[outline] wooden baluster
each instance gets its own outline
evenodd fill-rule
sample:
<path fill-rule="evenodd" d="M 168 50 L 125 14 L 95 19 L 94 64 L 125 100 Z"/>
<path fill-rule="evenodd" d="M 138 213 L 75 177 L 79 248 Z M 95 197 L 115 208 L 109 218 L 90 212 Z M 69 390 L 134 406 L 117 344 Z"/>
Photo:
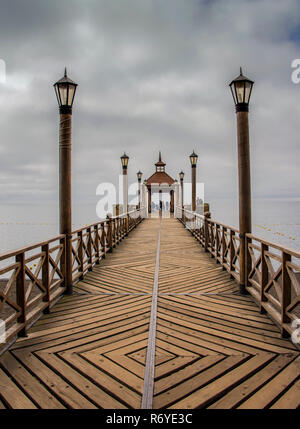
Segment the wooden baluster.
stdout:
<path fill-rule="evenodd" d="M 107 224 L 108 228 L 107 233 L 108 251 L 110 254 L 113 250 L 113 220 L 109 217 L 111 216 L 107 215 Z"/>
<path fill-rule="evenodd" d="M 216 239 L 215 240 L 215 253 L 216 263 L 220 262 L 218 261 L 219 253 L 219 247 L 220 243 L 219 236 L 220 227 L 217 223 L 216 225 L 216 230 L 215 228 L 216 236 L 215 234 Z"/>
<path fill-rule="evenodd" d="M 116 246 L 119 242 L 119 237 L 120 231 L 119 227 L 120 223 L 120 219 L 118 218 L 116 218 L 113 223 L 114 223 L 114 229 L 115 233 L 114 236 L 114 240 L 115 246 L 113 247 L 117 247 Z"/>
<path fill-rule="evenodd" d="M 83 246 L 83 232 L 82 230 L 78 232 L 77 235 L 79 238 L 78 252 L 78 256 L 79 262 L 78 271 L 82 273 L 80 277 L 78 278 L 83 279 L 84 263 Z"/>
<path fill-rule="evenodd" d="M 103 253 L 102 258 L 105 258 L 106 256 L 106 239 L 105 222 L 101 223 L 101 241 L 100 239 L 101 246 L 101 250 Z"/>
<path fill-rule="evenodd" d="M 129 231 L 129 214 L 127 214 L 126 217 L 126 237 L 128 235 Z"/>
<path fill-rule="evenodd" d="M 50 312 L 50 294 L 49 273 L 49 243 L 46 244 L 42 246 L 42 250 L 45 254 L 44 256 L 44 260 L 42 266 L 42 283 L 46 290 L 46 293 L 44 297 L 43 296 L 43 301 L 48 303 L 48 306 L 43 310 L 44 314 L 49 314 Z"/>
<path fill-rule="evenodd" d="M 209 236 L 209 232 L 208 219 L 207 221 L 208 217 L 205 213 L 204 218 L 204 249 L 206 253 L 208 250 Z"/>
<path fill-rule="evenodd" d="M 113 219 L 112 222 L 112 227 L 113 235 L 112 233 L 113 241 L 113 246 L 115 249 L 117 242 L 118 225 L 117 223 L 118 223 L 117 219 Z"/>
<path fill-rule="evenodd" d="M 290 335 L 288 331 L 284 325 L 290 323 L 291 321 L 289 317 L 286 313 L 286 308 L 290 305 L 291 301 L 291 280 L 288 272 L 287 265 L 288 262 L 291 262 L 291 255 L 282 250 L 282 292 L 281 315 L 281 337 L 289 337 Z"/>
<path fill-rule="evenodd" d="M 88 270 L 91 271 L 92 271 L 93 255 L 93 251 L 92 240 L 91 227 L 87 228 L 88 242 L 87 242 L 88 258 L 88 262 L 89 266 Z"/>
<path fill-rule="evenodd" d="M 21 253 L 16 255 L 16 262 L 20 265 L 20 269 L 16 278 L 16 296 L 17 304 L 21 309 L 21 313 L 16 321 L 22 325 L 22 329 L 18 333 L 18 337 L 27 337 L 26 330 L 26 304 L 25 281 L 25 253 Z"/>
<path fill-rule="evenodd" d="M 60 260 L 60 270 L 62 274 L 63 278 L 63 281 L 61 285 L 63 287 L 67 286 L 66 285 L 65 281 L 66 277 L 66 266 L 65 262 L 66 254 L 65 250 L 66 246 L 66 236 L 63 237 L 65 238 L 60 239 L 60 243 L 63 247 L 63 248 Z"/>
<path fill-rule="evenodd" d="M 221 262 L 223 269 L 224 271 L 225 269 L 225 256 L 226 242 L 227 228 L 223 226 L 222 227 L 221 247 Z"/>
<path fill-rule="evenodd" d="M 216 224 L 214 223 L 212 223 L 210 224 L 211 228 L 211 257 L 213 258 L 215 255 L 216 236 L 215 234 L 216 232 Z"/>
<path fill-rule="evenodd" d="M 230 257 L 229 271 L 231 275 L 231 278 L 233 278 L 232 271 L 233 273 L 234 265 L 233 267 L 234 252 L 233 239 L 234 231 L 230 229 L 230 239 L 229 243 Z"/>
<path fill-rule="evenodd" d="M 249 287 L 251 285 L 249 281 L 249 277 L 252 267 L 252 262 L 249 249 L 249 244 L 252 243 L 252 239 L 246 235 L 245 238 L 245 288 Z"/>
<path fill-rule="evenodd" d="M 95 251 L 95 255 L 96 259 L 95 263 L 98 264 L 99 264 L 100 260 L 100 251 L 99 234 L 99 224 L 95 224 L 97 225 L 94 225 L 94 229 L 95 243 L 96 250 Z"/>
<path fill-rule="evenodd" d="M 114 218 L 116 219 L 112 219 L 112 237 L 113 247 L 116 247 L 118 240 L 118 218 Z"/>
<path fill-rule="evenodd" d="M 265 295 L 265 288 L 268 282 L 268 268 L 265 257 L 265 252 L 268 251 L 268 247 L 265 243 L 261 243 L 261 271 L 260 288 L 261 286 L 260 295 L 260 311 L 262 314 L 267 312 L 263 306 L 263 302 L 264 302 L 268 301 Z"/>

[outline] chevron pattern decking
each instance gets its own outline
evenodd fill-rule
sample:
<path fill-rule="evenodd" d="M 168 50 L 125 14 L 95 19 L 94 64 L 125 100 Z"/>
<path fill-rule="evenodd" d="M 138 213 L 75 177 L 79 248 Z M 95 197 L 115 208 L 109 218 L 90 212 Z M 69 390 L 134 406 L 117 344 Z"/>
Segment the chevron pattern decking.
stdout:
<path fill-rule="evenodd" d="M 260 313 L 250 297 L 238 295 L 237 284 L 200 246 L 176 219 L 162 219 L 159 267 L 159 286 L 156 337 L 153 408 L 266 408 L 296 408 L 300 406 L 299 384 L 300 368 L 299 352 L 289 340 L 280 338 L 279 330 L 267 316 Z M 157 240 L 160 223 L 159 219 L 146 219 L 110 254 L 78 283 L 73 296 L 64 296 L 54 308 L 31 328 L 28 337 L 17 341 L 11 349 L 0 358 L 0 408 L 140 408 L 142 400 L 157 246 Z"/>

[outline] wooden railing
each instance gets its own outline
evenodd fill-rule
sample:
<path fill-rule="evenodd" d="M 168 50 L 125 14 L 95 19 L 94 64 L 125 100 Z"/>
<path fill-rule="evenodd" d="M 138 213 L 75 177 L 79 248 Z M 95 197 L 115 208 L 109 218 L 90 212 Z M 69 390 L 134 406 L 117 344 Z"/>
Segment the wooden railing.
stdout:
<path fill-rule="evenodd" d="M 260 308 L 262 313 L 266 312 L 279 327 L 283 336 L 290 336 L 297 327 L 296 320 L 300 320 L 300 252 L 295 251 L 257 237 L 251 234 L 245 234 L 245 244 L 246 290 L 250 293 Z M 239 230 L 215 221 L 203 215 L 180 209 L 179 219 L 201 244 L 236 280 L 240 283 L 240 249 L 241 241 Z"/>
<path fill-rule="evenodd" d="M 37 319 L 44 312 L 49 312 L 50 307 L 52 306 L 65 290 L 64 283 L 64 279 L 65 235 L 60 235 L 55 238 L 0 255 L 0 315 L 1 323 L 5 325 L 5 342 L 0 345 L 0 351 L 15 340 L 17 336 L 26 336 L 26 331 Z"/>
<path fill-rule="evenodd" d="M 72 232 L 72 268 L 73 282 L 82 278 L 87 271 L 92 269 L 93 265 L 98 264 L 102 258 L 105 258 L 106 253 L 111 251 L 125 236 L 142 221 L 141 212 L 140 210 L 134 210 L 125 214 L 114 217 L 110 217 L 105 220 L 85 227 Z"/>
<path fill-rule="evenodd" d="M 0 355 L 20 336 L 25 336 L 28 329 L 43 313 L 47 313 L 50 309 L 66 290 L 64 283 L 65 279 L 65 263 L 66 235 L 60 235 L 55 238 L 0 255 L 0 340 L 3 327 L 5 327 L 5 341 L 0 344 Z M 116 217 L 110 217 L 105 220 L 85 227 L 72 232 L 72 251 L 73 259 L 72 272 L 73 284 L 96 264 L 109 252 L 134 228 L 142 221 L 141 210 L 135 210 Z"/>
<path fill-rule="evenodd" d="M 288 249 L 276 244 L 257 237 L 251 234 L 246 234 L 246 246 L 248 262 L 247 279 L 246 289 L 252 296 L 261 308 L 261 312 L 267 312 L 273 320 L 281 329 L 282 336 L 290 336 L 296 327 L 291 325 L 293 321 L 300 318 L 300 252 Z"/>
<path fill-rule="evenodd" d="M 199 241 L 206 251 L 207 251 L 224 267 L 239 283 L 240 279 L 240 266 L 239 262 L 240 244 L 241 241 L 238 229 L 231 227 L 215 221 L 206 216 L 198 214 L 185 209 L 180 213 L 178 218 L 195 237 Z"/>

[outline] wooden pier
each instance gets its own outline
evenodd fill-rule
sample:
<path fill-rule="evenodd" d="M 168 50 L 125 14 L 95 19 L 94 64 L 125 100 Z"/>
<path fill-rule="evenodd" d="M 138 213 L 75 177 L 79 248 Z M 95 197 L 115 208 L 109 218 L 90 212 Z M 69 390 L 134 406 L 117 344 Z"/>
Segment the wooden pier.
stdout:
<path fill-rule="evenodd" d="M 283 338 L 287 327 L 269 318 L 267 304 L 276 300 L 272 294 L 268 283 L 262 286 L 263 305 L 257 305 L 253 298 L 260 294 L 259 281 L 266 281 L 266 273 L 258 277 L 259 265 L 253 256 L 253 270 L 248 273 L 249 282 L 247 289 L 255 288 L 254 294 L 240 295 L 236 278 L 238 274 L 238 235 L 225 227 L 199 217 L 199 224 L 190 231 L 178 219 L 151 218 L 129 221 L 110 220 L 74 233 L 73 242 L 74 277 L 78 279 L 72 296 L 63 295 L 56 305 L 57 287 L 63 289 L 63 274 L 58 268 L 61 251 L 51 266 L 56 271 L 41 298 L 41 311 L 52 309 L 29 328 L 21 317 L 20 298 L 15 305 L 18 315 L 10 319 L 11 329 L 18 323 L 17 333 L 27 331 L 27 337 L 20 336 L 0 358 L 0 408 L 74 408 L 79 409 L 96 408 L 119 409 L 124 408 L 183 409 L 206 408 L 296 408 L 300 406 L 300 352 L 289 338 Z M 298 294 L 290 293 L 284 301 L 287 307 L 283 320 L 292 312 L 291 301 L 299 298 L 299 289 Z M 1 291 L 2 301 L 8 298 L 8 291 Z M 47 271 L 44 258 L 41 263 L 45 276 Z M 279 282 L 281 275 L 277 273 L 272 280 Z M 20 278 L 18 270 L 13 280 L 17 278 L 21 289 Z M 51 301 L 51 284 L 56 299 Z M 40 282 L 36 273 L 33 287 Z M 249 249 L 253 249 L 253 238 L 248 243 Z M 290 286 L 285 272 L 285 287 Z M 26 257 L 18 257 L 19 261 L 26 261 Z M 262 251 L 269 252 L 265 244 Z M 46 243 L 43 249 L 47 257 Z"/>

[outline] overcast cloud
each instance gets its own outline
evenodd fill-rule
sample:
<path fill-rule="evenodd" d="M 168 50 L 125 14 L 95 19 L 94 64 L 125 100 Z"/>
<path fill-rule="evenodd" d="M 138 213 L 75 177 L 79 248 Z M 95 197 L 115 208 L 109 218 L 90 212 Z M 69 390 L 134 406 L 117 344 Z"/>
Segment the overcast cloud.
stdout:
<path fill-rule="evenodd" d="M 66 65 L 69 76 L 79 84 L 73 110 L 73 198 L 77 201 L 98 201 L 94 191 L 100 182 L 116 182 L 121 169 L 120 157 L 125 150 L 129 157 L 129 182 L 134 181 L 139 168 L 144 174 L 143 180 L 151 175 L 160 149 L 170 175 L 177 179 L 181 169 L 186 172 L 186 180 L 190 179 L 189 155 L 193 149 L 199 154 L 197 180 L 205 183 L 206 199 L 237 195 L 237 160 L 235 112 L 228 84 L 238 73 L 241 64 L 245 75 L 255 81 L 250 104 L 250 121 L 252 192 L 255 197 L 299 197 L 300 121 L 300 86 L 291 82 L 291 61 L 300 57 L 300 2 L 296 0 L 93 0 L 0 0 L 0 58 L 6 61 L 7 75 L 6 84 L 0 84 L 0 198 L 2 202 L 21 202 L 56 201 L 58 193 L 58 109 L 52 84 L 61 77 Z"/>

